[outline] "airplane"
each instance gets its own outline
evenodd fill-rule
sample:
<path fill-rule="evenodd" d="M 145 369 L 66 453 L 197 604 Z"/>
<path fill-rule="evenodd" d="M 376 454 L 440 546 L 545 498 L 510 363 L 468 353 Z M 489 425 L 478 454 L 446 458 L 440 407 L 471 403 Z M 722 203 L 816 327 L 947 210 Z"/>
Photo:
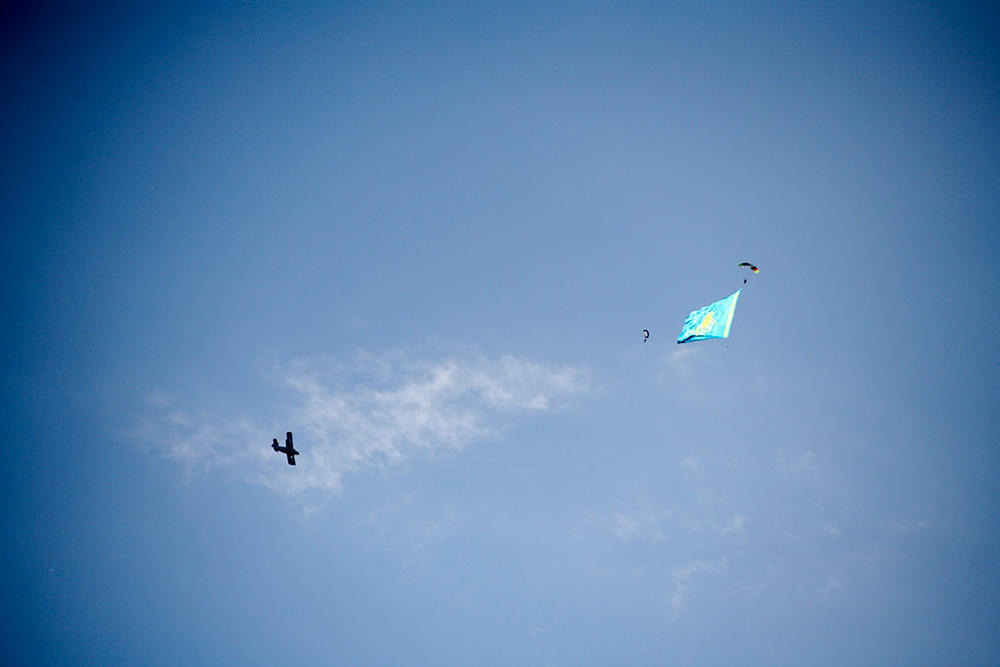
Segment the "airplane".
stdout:
<path fill-rule="evenodd" d="M 293 444 L 292 432 L 286 432 L 286 443 L 283 447 L 278 444 L 278 440 L 274 438 L 271 446 L 275 450 L 273 451 L 285 453 L 287 457 L 287 461 L 289 465 L 296 465 L 294 456 L 301 453 L 294 449 Z"/>

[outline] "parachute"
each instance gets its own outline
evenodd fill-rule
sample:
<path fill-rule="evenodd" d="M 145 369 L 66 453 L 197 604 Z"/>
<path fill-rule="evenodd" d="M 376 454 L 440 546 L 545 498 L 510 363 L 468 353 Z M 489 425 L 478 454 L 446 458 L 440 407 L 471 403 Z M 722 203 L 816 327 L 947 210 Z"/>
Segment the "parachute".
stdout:
<path fill-rule="evenodd" d="M 642 330 L 643 336 L 643 341 L 644 343 L 649 339 L 650 333 L 647 328 Z"/>
<path fill-rule="evenodd" d="M 755 274 L 759 273 L 759 268 L 755 265 L 748 262 L 743 262 L 738 265 L 738 267 L 744 267 L 748 268 Z M 743 283 L 747 285 L 747 279 L 744 279 Z"/>

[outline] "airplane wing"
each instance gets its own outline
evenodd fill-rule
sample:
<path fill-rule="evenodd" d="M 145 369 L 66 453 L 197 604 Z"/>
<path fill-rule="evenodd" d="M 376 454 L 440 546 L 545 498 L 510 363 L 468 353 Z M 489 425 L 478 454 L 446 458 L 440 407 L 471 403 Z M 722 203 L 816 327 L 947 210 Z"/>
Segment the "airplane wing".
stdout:
<path fill-rule="evenodd" d="M 287 452 L 286 455 L 288 464 L 293 466 L 296 465 L 294 454 L 290 453 L 292 452 Z"/>
<path fill-rule="evenodd" d="M 286 452 L 287 460 L 289 465 L 296 465 L 294 457 L 296 452 L 293 445 L 293 441 L 292 432 L 286 432 Z"/>

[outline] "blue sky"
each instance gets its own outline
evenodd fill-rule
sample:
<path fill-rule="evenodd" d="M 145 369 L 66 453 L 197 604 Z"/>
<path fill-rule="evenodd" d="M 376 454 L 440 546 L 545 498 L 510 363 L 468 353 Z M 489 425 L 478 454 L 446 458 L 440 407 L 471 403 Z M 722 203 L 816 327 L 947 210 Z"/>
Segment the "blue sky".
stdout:
<path fill-rule="evenodd" d="M 309 4 L 278 9 L 199 2 L 137 7 L 7 8 L 0 15 L 4 289 L 3 420 L 10 455 L 2 487 L 7 548 L 0 648 L 10 663 L 220 664 L 996 664 L 1000 656 L 1000 535 L 998 525 L 1000 334 L 1000 66 L 997 15 L 987 4 L 741 3 Z M 741 287 L 744 259 L 762 267 L 741 296 L 729 340 L 675 345 L 686 314 Z M 267 445 L 294 430 L 300 465 L 290 469 Z"/>

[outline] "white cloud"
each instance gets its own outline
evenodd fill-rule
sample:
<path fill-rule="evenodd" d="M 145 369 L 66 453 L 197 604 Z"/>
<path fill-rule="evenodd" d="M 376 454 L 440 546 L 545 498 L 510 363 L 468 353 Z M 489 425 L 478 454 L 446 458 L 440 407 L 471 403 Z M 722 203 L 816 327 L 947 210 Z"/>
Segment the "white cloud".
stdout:
<path fill-rule="evenodd" d="M 681 503 L 658 504 L 654 502 L 638 503 L 622 503 L 614 510 L 585 510 L 581 523 L 593 526 L 603 533 L 609 533 L 624 541 L 637 541 L 660 542 L 681 534 L 710 540 L 714 544 L 719 544 L 721 540 L 736 540 L 745 534 L 751 518 L 750 514 L 743 511 L 734 512 L 731 504 L 712 491 L 707 490 Z"/>
<path fill-rule="evenodd" d="M 664 517 L 648 508 L 647 509 L 629 514 L 617 512 L 611 517 L 611 532 L 621 539 L 625 540 L 636 539 L 643 539 L 655 541 L 663 541 L 665 537 L 660 528 Z"/>
<path fill-rule="evenodd" d="M 679 375 L 684 376 L 689 375 L 691 370 L 691 363 L 693 359 L 698 353 L 696 347 L 691 345 L 682 345 L 674 348 L 671 352 L 666 355 L 666 359 L 667 363 L 672 370 Z"/>
<path fill-rule="evenodd" d="M 802 480 L 815 478 L 819 473 L 820 469 L 816 460 L 816 456 L 815 451 L 809 450 L 803 453 L 797 452 L 793 453 L 785 452 L 779 452 L 776 458 L 776 463 L 778 470 L 795 479 Z"/>
<path fill-rule="evenodd" d="M 931 528 L 931 523 L 924 519 L 917 520 L 902 520 L 892 521 L 885 529 L 888 534 L 896 536 L 912 535 L 926 531 Z"/>
<path fill-rule="evenodd" d="M 695 578 L 704 574 L 716 572 L 724 569 L 726 564 L 724 558 L 719 561 L 713 562 L 702 560 L 694 560 L 679 568 L 674 569 L 671 573 L 673 585 L 668 598 L 672 619 L 676 620 L 687 604 L 687 600 L 692 583 Z"/>
<path fill-rule="evenodd" d="M 721 527 L 720 530 L 720 534 L 724 535 L 732 533 L 739 533 L 743 531 L 744 524 L 747 518 L 747 515 L 735 515 L 728 524 Z"/>
<path fill-rule="evenodd" d="M 185 462 L 189 470 L 222 465 L 233 468 L 247 480 L 286 494 L 313 490 L 329 495 L 340 491 L 343 474 L 366 467 L 392 465 L 417 457 L 466 447 L 473 442 L 496 437 L 517 413 L 559 410 L 564 400 L 589 388 L 586 369 L 533 363 L 508 356 L 497 359 L 451 359 L 429 362 L 410 362 L 402 352 L 379 355 L 360 353 L 354 364 L 347 367 L 321 359 L 296 360 L 272 374 L 272 378 L 292 392 L 291 408 L 269 425 L 241 415 L 181 409 L 159 394 L 150 402 L 157 416 L 148 418 L 134 434 L 143 444 L 168 457 Z M 296 468 L 278 466 L 267 442 L 285 429 L 273 423 L 295 425 L 297 448 L 303 453 Z"/>
<path fill-rule="evenodd" d="M 836 578 L 829 578 L 818 590 L 820 597 L 827 598 L 836 593 L 844 589 L 844 586 L 840 580 Z"/>

